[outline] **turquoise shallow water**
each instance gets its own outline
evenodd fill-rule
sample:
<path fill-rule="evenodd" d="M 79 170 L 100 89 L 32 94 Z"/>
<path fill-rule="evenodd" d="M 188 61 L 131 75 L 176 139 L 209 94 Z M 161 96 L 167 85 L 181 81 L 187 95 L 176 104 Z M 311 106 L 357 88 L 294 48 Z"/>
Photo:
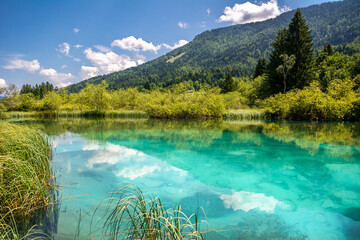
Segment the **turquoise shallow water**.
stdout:
<path fill-rule="evenodd" d="M 201 122 L 136 120 L 79 120 L 30 121 L 26 124 L 37 125 L 50 134 L 54 144 L 54 155 L 53 166 L 57 181 L 60 186 L 60 200 L 57 231 L 54 239 L 71 239 L 77 234 L 84 237 L 88 236 L 91 216 L 97 205 L 126 182 L 134 184 L 145 192 L 159 197 L 169 208 L 180 203 L 184 212 L 190 215 L 199 208 L 203 208 L 206 215 L 200 213 L 201 217 L 207 220 L 210 229 L 220 230 L 207 234 L 209 239 L 360 239 L 360 126 L 355 124 L 277 123 L 249 122 Z M 101 233 L 95 231 L 90 233 L 91 237 Z"/>

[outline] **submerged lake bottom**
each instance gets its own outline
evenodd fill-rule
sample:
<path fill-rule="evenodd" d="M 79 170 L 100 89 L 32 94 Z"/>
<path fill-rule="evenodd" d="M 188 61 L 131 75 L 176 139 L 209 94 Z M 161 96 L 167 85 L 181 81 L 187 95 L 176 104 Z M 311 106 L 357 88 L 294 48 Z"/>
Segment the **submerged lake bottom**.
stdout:
<path fill-rule="evenodd" d="M 183 212 L 188 215 L 198 213 L 200 219 L 208 223 L 201 226 L 201 230 L 207 231 L 206 239 L 331 239 L 360 239 L 360 124 L 332 123 L 318 123 L 211 121 L 171 121 L 127 119 L 105 119 L 101 120 L 73 119 L 59 119 L 55 120 L 23 120 L 21 124 L 33 125 L 44 130 L 51 138 L 54 148 L 53 169 L 59 189 L 57 221 L 56 231 L 52 233 L 55 239 L 106 239 L 100 229 L 95 230 L 90 226 L 99 217 L 93 214 L 98 205 L 126 184 L 133 184 L 149 195 L 160 198 L 165 207 L 173 208 L 179 203 Z"/>

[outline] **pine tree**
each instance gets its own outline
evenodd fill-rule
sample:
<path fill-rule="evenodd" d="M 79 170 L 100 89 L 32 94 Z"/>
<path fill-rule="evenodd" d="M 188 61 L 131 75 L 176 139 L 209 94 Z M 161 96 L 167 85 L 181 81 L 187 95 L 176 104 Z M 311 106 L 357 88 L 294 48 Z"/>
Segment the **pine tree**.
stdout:
<path fill-rule="evenodd" d="M 277 71 L 276 69 L 282 64 L 283 64 L 282 58 L 280 57 L 281 55 L 286 53 L 287 45 L 286 47 L 287 31 L 289 31 L 285 28 L 279 31 L 275 40 L 272 45 L 273 49 L 271 53 L 270 52 L 269 62 L 267 68 L 268 77 L 267 82 L 266 91 L 270 91 L 266 94 L 264 91 L 264 95 L 267 96 L 281 92 L 282 92 L 283 87 L 282 74 Z"/>
<path fill-rule="evenodd" d="M 253 80 L 254 79 L 259 76 L 263 75 L 266 71 L 266 59 L 261 57 L 262 58 L 259 58 L 256 66 L 255 69 L 253 76 Z"/>
<path fill-rule="evenodd" d="M 280 56 L 284 54 L 289 56 L 294 55 L 295 59 L 294 65 L 287 75 L 286 78 L 287 89 L 289 90 L 293 88 L 302 88 L 310 83 L 314 76 L 313 67 L 313 63 L 314 59 L 313 54 L 314 53 L 311 32 L 310 28 L 307 26 L 306 21 L 302 15 L 301 11 L 298 9 L 295 13 L 287 29 L 280 30 L 273 44 L 273 49 L 270 55 L 268 67 L 268 81 L 270 92 L 267 94 L 269 95 L 281 92 L 283 87 L 283 76 L 276 70 L 283 62 Z"/>
<path fill-rule="evenodd" d="M 230 73 L 228 73 L 226 78 L 223 83 L 221 90 L 221 93 L 226 93 L 230 92 L 235 91 L 236 87 L 235 82 Z"/>
<path fill-rule="evenodd" d="M 295 87 L 298 88 L 302 88 L 310 83 L 313 78 L 314 74 L 313 70 L 314 52 L 311 31 L 307 24 L 305 19 L 302 15 L 301 11 L 298 9 L 295 13 L 289 25 L 287 37 L 287 50 L 286 54 L 295 56 L 295 63 L 292 69 L 290 70 L 287 81 L 290 83 L 289 87 L 291 88 Z"/>

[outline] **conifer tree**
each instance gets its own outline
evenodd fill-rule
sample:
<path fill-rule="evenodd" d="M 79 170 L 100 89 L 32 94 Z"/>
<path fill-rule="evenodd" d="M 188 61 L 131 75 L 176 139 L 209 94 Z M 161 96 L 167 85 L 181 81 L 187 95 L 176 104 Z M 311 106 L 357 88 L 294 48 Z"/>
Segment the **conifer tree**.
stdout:
<path fill-rule="evenodd" d="M 289 56 L 294 55 L 295 59 L 295 62 L 292 68 L 289 72 L 286 77 L 287 89 L 289 90 L 293 88 L 302 88 L 310 83 L 314 76 L 313 69 L 313 63 L 314 59 L 313 54 L 313 45 L 311 31 L 307 25 L 305 19 L 302 15 L 301 11 L 298 9 L 295 13 L 287 29 L 280 30 L 273 44 L 273 49 L 270 55 L 268 67 L 268 83 L 270 91 L 267 95 L 275 94 L 281 92 L 283 88 L 283 77 L 276 69 L 283 64 L 282 58 L 280 57 L 283 53 Z"/>
<path fill-rule="evenodd" d="M 298 9 L 295 13 L 289 25 L 287 37 L 287 50 L 286 54 L 295 56 L 295 63 L 293 67 L 289 72 L 288 78 L 287 80 L 290 84 L 290 88 L 296 87 L 297 88 L 302 88 L 310 83 L 314 76 L 313 67 L 314 55 L 313 44 L 312 40 L 311 31 L 307 24 L 305 19 L 302 15 L 301 11 Z"/>
<path fill-rule="evenodd" d="M 266 71 L 266 59 L 261 57 L 262 58 L 259 58 L 256 66 L 255 69 L 253 76 L 253 80 L 254 79 L 259 76 L 263 75 Z"/>
<path fill-rule="evenodd" d="M 224 80 L 223 85 L 221 89 L 221 93 L 226 93 L 230 92 L 235 91 L 236 87 L 235 82 L 230 73 L 228 73 L 226 79 Z"/>

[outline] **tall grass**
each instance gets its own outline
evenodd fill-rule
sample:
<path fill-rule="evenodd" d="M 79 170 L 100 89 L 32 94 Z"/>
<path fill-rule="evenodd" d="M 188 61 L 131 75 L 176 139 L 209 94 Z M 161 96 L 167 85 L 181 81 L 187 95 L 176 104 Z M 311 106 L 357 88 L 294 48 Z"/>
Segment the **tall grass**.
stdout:
<path fill-rule="evenodd" d="M 224 119 L 235 120 L 264 120 L 269 119 L 267 115 L 264 110 L 246 109 L 240 109 L 238 110 L 229 110 L 224 113 L 223 117 Z"/>
<path fill-rule="evenodd" d="M 4 122 L 0 122 L 0 216 L 0 235 L 4 235 L 5 232 L 9 233 L 9 228 L 14 229 L 10 232 L 26 233 L 31 226 L 31 221 L 40 214 L 44 214 L 43 210 L 53 203 L 55 196 L 50 193 L 54 186 L 54 180 L 52 174 L 50 163 L 52 155 L 51 146 L 46 136 L 39 131 L 28 127 Z"/>
<path fill-rule="evenodd" d="M 148 118 L 148 114 L 142 111 L 130 110 L 123 110 L 119 111 L 52 111 L 30 112 L 8 112 L 8 116 L 11 118 L 24 118 L 28 117 L 49 118 L 60 118 L 60 117 L 64 118 L 87 117 L 91 118 L 94 117 L 118 118 Z"/>
<path fill-rule="evenodd" d="M 169 240 L 192 239 L 205 239 L 205 232 L 200 232 L 200 225 L 196 213 L 188 217 L 181 210 L 181 205 L 174 209 L 166 209 L 159 198 L 153 198 L 143 193 L 140 189 L 131 185 L 129 185 L 122 188 L 110 198 L 101 203 L 96 211 L 105 206 L 105 214 L 101 222 L 103 235 L 111 238 L 109 239 L 133 239 L 160 240 L 165 239 Z"/>

